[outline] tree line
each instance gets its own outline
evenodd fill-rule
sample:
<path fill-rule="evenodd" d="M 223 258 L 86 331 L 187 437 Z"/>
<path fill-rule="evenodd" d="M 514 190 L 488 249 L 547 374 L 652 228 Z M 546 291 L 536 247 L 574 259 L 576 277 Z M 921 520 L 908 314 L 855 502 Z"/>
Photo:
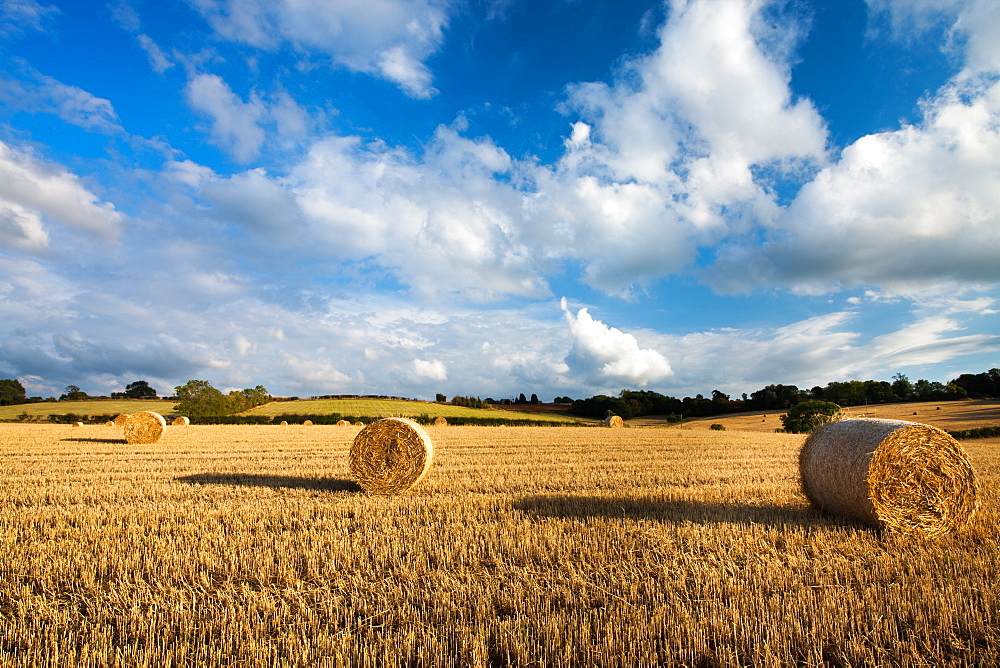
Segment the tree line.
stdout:
<path fill-rule="evenodd" d="M 793 385 L 773 384 L 736 399 L 718 390 L 713 390 L 710 398 L 700 394 L 680 399 L 650 391 L 622 390 L 618 396 L 598 395 L 572 402 L 570 413 L 584 417 L 602 418 L 612 413 L 626 419 L 648 415 L 664 415 L 669 420 L 679 421 L 683 419 L 706 417 L 730 413 L 788 409 L 801 402 L 813 400 L 848 406 L 911 401 L 937 401 L 1000 397 L 1000 369 L 994 368 L 979 374 L 964 374 L 946 384 L 922 379 L 912 383 L 904 374 L 896 373 L 892 382 L 876 380 L 833 382 L 806 390 Z"/>

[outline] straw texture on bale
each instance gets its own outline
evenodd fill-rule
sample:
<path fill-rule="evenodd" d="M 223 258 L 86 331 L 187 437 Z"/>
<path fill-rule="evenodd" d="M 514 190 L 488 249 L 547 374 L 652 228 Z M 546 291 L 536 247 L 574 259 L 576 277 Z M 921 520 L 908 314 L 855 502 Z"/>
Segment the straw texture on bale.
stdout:
<path fill-rule="evenodd" d="M 431 467 L 433 455 L 433 445 L 426 431 L 414 421 L 406 418 L 386 418 L 375 421 L 361 430 L 355 438 L 350 451 L 350 468 L 352 476 L 365 491 L 371 494 L 396 494 L 411 488 L 426 476 Z"/>
<path fill-rule="evenodd" d="M 958 530 L 970 521 L 978 507 L 977 484 L 972 466 L 958 442 L 946 432 L 928 425 L 904 421 L 880 419 L 848 419 L 830 423 L 812 433 L 801 448 L 799 459 L 802 490 L 815 506 L 830 513 L 847 517 L 894 532 L 921 534 L 931 536 Z"/>
<path fill-rule="evenodd" d="M 130 416 L 129 414 L 120 414 L 114 418 L 114 423 L 116 426 L 123 427 Z"/>
<path fill-rule="evenodd" d="M 433 426 L 447 426 L 448 424 L 447 420 L 444 416 L 440 416 L 435 418 L 433 422 Z"/>
<path fill-rule="evenodd" d="M 166 422 L 162 415 L 151 411 L 142 411 L 130 416 L 125 423 L 124 428 L 125 437 L 128 444 L 149 444 L 156 443 L 161 437 L 166 426 Z"/>
<path fill-rule="evenodd" d="M 624 428 L 624 420 L 620 416 L 616 415 L 612 415 L 605 418 L 604 422 L 604 426 L 612 428 Z"/>
<path fill-rule="evenodd" d="M 174 419 L 171 423 L 172 426 L 190 426 L 190 419 L 185 416 L 181 416 Z"/>

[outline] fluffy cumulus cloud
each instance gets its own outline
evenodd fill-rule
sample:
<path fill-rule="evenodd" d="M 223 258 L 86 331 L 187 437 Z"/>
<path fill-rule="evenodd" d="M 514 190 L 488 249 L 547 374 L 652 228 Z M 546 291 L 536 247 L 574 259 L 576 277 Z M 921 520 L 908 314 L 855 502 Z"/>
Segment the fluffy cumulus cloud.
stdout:
<path fill-rule="evenodd" d="M 720 291 L 739 291 L 765 285 L 788 285 L 803 291 L 820 292 L 866 284 L 907 293 L 924 286 L 932 289 L 943 283 L 996 284 L 1000 279 L 1000 188 L 1000 81 L 982 85 L 978 80 L 952 83 L 926 104 L 923 123 L 864 137 L 844 149 L 840 159 L 805 185 L 771 232 L 769 244 L 761 246 L 731 245 L 723 248 L 709 278 Z"/>
<path fill-rule="evenodd" d="M 779 210 L 766 183 L 758 180 L 756 173 L 780 174 L 824 163 L 827 134 L 822 120 L 809 101 L 792 98 L 787 54 L 758 15 L 763 4 L 754 0 L 721 0 L 717 2 L 673 2 L 655 53 L 627 62 L 617 84 L 591 83 L 572 86 L 567 108 L 578 114 L 560 163 L 536 174 L 537 192 L 531 203 L 536 222 L 560 253 L 584 263 L 587 283 L 612 294 L 629 294 L 633 286 L 683 269 L 694 262 L 698 248 L 744 232 L 755 221 L 772 219 Z"/>
<path fill-rule="evenodd" d="M 441 0 L 375 0 L 371 2 L 330 2 L 323 0 L 192 0 L 192 4 L 203 14 L 221 37 L 272 50 L 286 42 L 301 50 L 323 54 L 331 59 L 334 65 L 377 76 L 395 83 L 407 94 L 416 98 L 429 98 L 435 93 L 430 70 L 424 61 L 440 47 L 448 21 L 449 3 Z"/>
<path fill-rule="evenodd" d="M 254 91 L 246 102 L 233 91 L 225 80 L 219 75 L 202 73 L 192 77 L 186 88 L 186 97 L 191 107 L 210 121 L 209 132 L 213 142 L 239 162 L 246 163 L 258 157 L 267 140 L 278 147 L 293 148 L 306 137 L 310 123 L 307 112 L 285 91 L 279 91 L 268 98 Z"/>
<path fill-rule="evenodd" d="M 573 372 L 583 375 L 591 385 L 619 385 L 645 387 L 659 382 L 673 374 L 669 361 L 655 349 L 641 348 L 635 337 L 592 318 L 585 307 L 581 309 L 574 315 L 570 311 L 564 298 L 561 305 L 573 337 L 573 348 L 566 361 Z"/>
<path fill-rule="evenodd" d="M 44 221 L 56 223 L 102 240 L 111 240 L 119 237 L 125 219 L 110 203 L 102 202 L 82 184 L 79 178 L 61 166 L 42 161 L 30 153 L 0 142 L 0 244 L 22 250 L 38 252 L 49 248 L 49 234 Z"/>

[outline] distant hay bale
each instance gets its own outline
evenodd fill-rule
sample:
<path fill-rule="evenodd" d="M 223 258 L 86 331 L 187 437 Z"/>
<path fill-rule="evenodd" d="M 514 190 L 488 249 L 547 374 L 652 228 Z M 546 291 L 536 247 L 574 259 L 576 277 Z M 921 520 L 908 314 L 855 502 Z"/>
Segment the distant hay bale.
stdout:
<path fill-rule="evenodd" d="M 815 506 L 833 514 L 845 516 L 895 532 L 921 534 L 931 536 L 958 530 L 970 521 L 978 507 L 977 484 L 973 468 L 958 442 L 944 431 L 925 424 L 885 419 L 848 419 L 830 423 L 814 432 L 806 440 L 800 452 L 799 463 L 803 491 Z"/>
<path fill-rule="evenodd" d="M 280 426 L 287 426 L 288 424 L 288 422 L 283 420 L 283 421 L 280 422 Z"/>
<path fill-rule="evenodd" d="M 127 444 L 149 444 L 156 443 L 161 437 L 166 426 L 166 422 L 162 415 L 151 411 L 142 411 L 130 416 L 126 421 L 124 427 L 125 436 Z"/>
<path fill-rule="evenodd" d="M 185 416 L 181 416 L 174 419 L 171 423 L 172 426 L 190 426 L 190 419 Z"/>
<path fill-rule="evenodd" d="M 447 426 L 448 422 L 446 418 L 441 415 L 433 420 L 433 426 Z"/>
<path fill-rule="evenodd" d="M 305 426 L 312 426 L 313 424 L 313 422 L 312 421 L 307 419 L 302 424 Z"/>
<path fill-rule="evenodd" d="M 129 414 L 120 414 L 114 418 L 114 423 L 116 426 L 123 427 L 130 416 Z"/>
<path fill-rule="evenodd" d="M 350 423 L 345 420 L 342 419 L 337 421 L 336 425 L 340 427 L 350 426 Z"/>
<path fill-rule="evenodd" d="M 375 421 L 361 430 L 355 438 L 350 451 L 350 468 L 352 476 L 365 491 L 371 494 L 393 494 L 402 492 L 416 485 L 430 471 L 433 455 L 432 442 L 425 430 L 414 421 L 406 418 L 386 418 Z"/>
<path fill-rule="evenodd" d="M 359 421 L 355 423 L 354 426 L 363 428 L 366 425 L 361 421 Z"/>
<path fill-rule="evenodd" d="M 105 426 L 107 427 L 111 427 L 115 426 L 115 422 L 112 420 L 105 422 Z"/>
<path fill-rule="evenodd" d="M 604 423 L 604 427 L 615 428 L 622 428 L 625 426 L 624 421 L 620 416 L 616 415 L 612 415 L 605 418 Z"/>
<path fill-rule="evenodd" d="M 72 427 L 74 428 L 83 427 L 84 425 L 84 423 L 79 421 L 72 423 Z"/>

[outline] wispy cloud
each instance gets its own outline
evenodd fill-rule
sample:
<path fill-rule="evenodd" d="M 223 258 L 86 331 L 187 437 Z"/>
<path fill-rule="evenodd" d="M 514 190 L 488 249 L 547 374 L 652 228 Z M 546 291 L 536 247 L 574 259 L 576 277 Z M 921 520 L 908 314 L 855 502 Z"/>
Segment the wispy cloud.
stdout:
<path fill-rule="evenodd" d="M 192 0 L 192 4 L 198 9 L 222 38 L 246 43 L 264 49 L 275 50 L 284 41 L 301 50 L 325 54 L 338 66 L 380 77 L 395 83 L 407 94 L 416 98 L 428 98 L 435 94 L 431 72 L 424 61 L 442 45 L 451 3 L 438 0 L 384 0 L 368 3 L 333 3 L 322 0 L 284 1 L 275 3 L 269 0 Z"/>

